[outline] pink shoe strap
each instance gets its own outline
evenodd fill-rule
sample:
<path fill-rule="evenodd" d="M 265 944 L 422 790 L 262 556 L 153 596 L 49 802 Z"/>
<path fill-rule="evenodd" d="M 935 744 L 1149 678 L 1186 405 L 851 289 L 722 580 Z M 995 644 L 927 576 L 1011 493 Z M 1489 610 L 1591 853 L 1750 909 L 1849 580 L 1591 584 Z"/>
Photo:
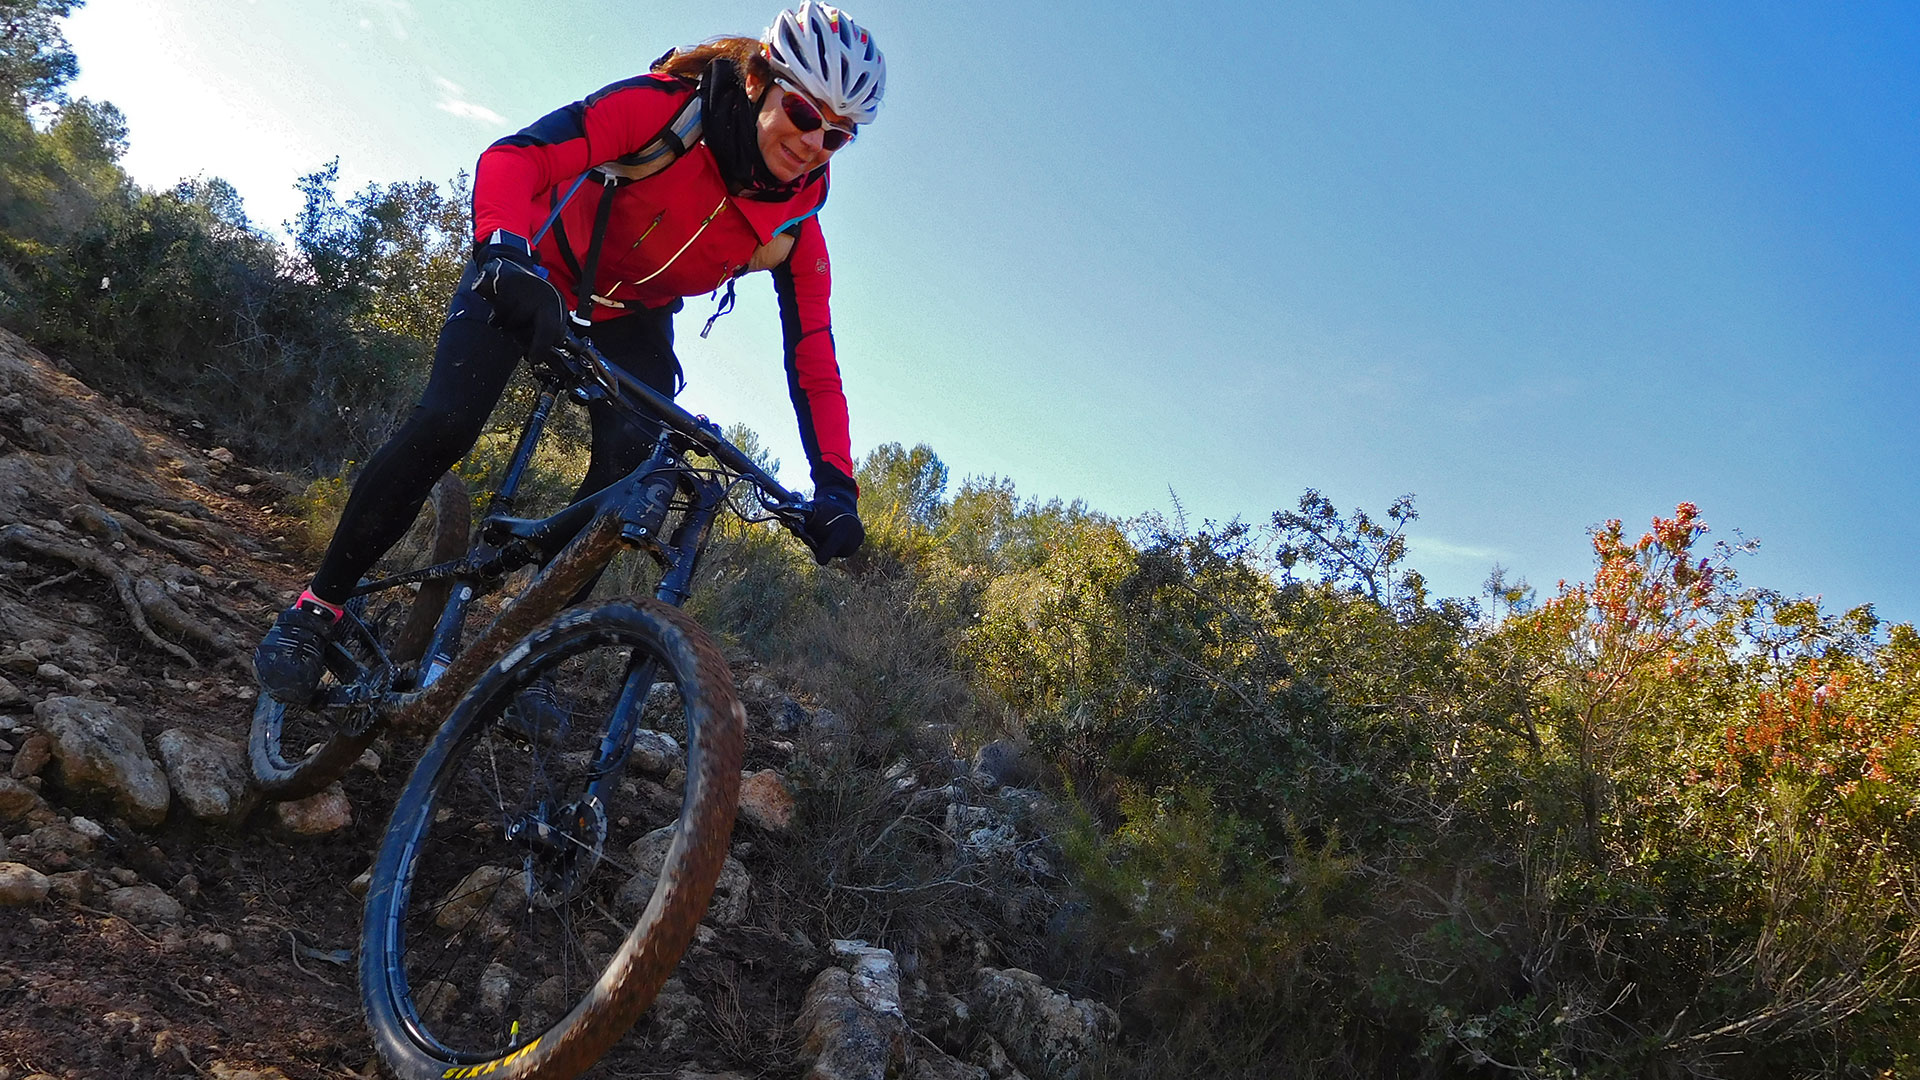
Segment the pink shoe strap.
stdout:
<path fill-rule="evenodd" d="M 344 613 L 344 608 L 326 601 L 316 596 L 310 589 L 303 592 L 295 603 L 295 607 L 308 606 L 328 613 L 334 620 L 338 620 Z"/>

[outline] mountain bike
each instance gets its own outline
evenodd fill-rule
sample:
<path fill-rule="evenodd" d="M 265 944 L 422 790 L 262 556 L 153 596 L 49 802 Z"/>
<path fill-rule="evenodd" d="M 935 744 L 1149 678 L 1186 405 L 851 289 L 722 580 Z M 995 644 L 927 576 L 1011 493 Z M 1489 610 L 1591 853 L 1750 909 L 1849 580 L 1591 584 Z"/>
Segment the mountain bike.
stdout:
<path fill-rule="evenodd" d="M 744 718 L 724 659 L 708 635 L 681 610 L 715 518 L 729 508 L 748 521 L 778 521 L 800 538 L 810 505 L 778 483 L 706 421 L 606 362 L 584 338 L 572 337 L 534 367 L 540 389 L 491 504 L 465 551 L 462 489 L 445 480 L 433 498 L 432 565 L 360 584 L 326 652 L 326 676 L 310 702 L 292 709 L 261 695 L 250 732 L 250 762 L 270 798 L 300 798 L 339 779 L 383 730 L 416 731 L 444 716 L 398 799 L 371 873 L 360 952 L 362 1002 L 379 1057 L 400 1080 L 461 1077 L 570 1078 L 599 1058 L 654 1000 L 704 915 L 728 850 L 744 749 Z M 542 519 L 509 514 L 552 409 L 561 398 L 607 401 L 659 423 L 650 459 L 612 485 Z M 650 553 L 662 571 L 652 598 L 566 607 L 626 547 Z M 677 807 L 668 789 L 632 766 L 641 748 L 676 750 L 675 731 L 684 739 L 684 780 Z M 532 578 L 502 603 L 496 598 L 530 570 Z M 467 624 L 485 624 L 463 644 Z"/>

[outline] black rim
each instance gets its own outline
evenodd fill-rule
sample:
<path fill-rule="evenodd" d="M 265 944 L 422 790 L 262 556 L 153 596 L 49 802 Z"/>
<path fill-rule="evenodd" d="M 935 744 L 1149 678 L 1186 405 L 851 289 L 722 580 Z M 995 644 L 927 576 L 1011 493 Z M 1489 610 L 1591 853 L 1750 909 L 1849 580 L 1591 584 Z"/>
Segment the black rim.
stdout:
<path fill-rule="evenodd" d="M 546 646 L 547 653 L 493 689 L 435 771 L 427 801 L 413 813 L 397 863 L 401 876 L 384 914 L 381 957 L 390 1005 L 409 1038 L 421 1051 L 453 1064 L 476 1064 L 508 1055 L 563 1019 L 591 990 L 652 890 L 637 898 L 629 845 L 677 819 L 680 809 L 641 797 L 641 778 L 626 768 L 658 662 L 650 643 L 633 630 L 604 628 Z M 529 687 L 544 679 L 563 705 L 531 720 L 515 716 Z"/>

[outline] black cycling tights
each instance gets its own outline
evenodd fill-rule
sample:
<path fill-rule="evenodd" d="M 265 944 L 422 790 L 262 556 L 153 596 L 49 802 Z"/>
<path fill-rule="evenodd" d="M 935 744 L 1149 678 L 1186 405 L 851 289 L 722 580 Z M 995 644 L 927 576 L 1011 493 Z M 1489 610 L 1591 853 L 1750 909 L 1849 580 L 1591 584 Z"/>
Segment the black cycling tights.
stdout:
<path fill-rule="evenodd" d="M 437 479 L 472 449 L 524 351 L 506 334 L 485 321 L 490 310 L 486 302 L 464 288 L 455 297 L 437 343 L 432 373 L 421 399 L 403 426 L 368 462 L 356 482 L 310 589 L 328 603 L 343 604 L 360 578 L 408 531 Z M 645 310 L 593 325 L 589 336 L 607 359 L 655 389 L 672 397 L 680 368 L 672 350 L 671 309 Z M 602 489 L 642 463 L 650 453 L 659 428 L 598 401 L 590 406 L 591 457 L 575 499 Z"/>

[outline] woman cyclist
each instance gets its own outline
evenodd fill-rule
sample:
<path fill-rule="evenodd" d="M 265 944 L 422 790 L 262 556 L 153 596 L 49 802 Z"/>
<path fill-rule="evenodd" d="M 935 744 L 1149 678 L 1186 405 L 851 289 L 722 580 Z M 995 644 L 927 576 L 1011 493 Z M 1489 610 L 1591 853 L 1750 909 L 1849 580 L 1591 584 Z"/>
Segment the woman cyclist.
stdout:
<path fill-rule="evenodd" d="M 827 194 L 830 158 L 875 117 L 885 89 L 885 61 L 868 33 L 835 8 L 808 0 L 780 14 L 761 38 L 725 37 L 665 55 L 644 75 L 613 84 L 493 144 L 478 160 L 474 185 L 475 256 L 450 304 L 427 387 L 414 412 L 359 476 L 316 576 L 255 651 L 256 676 L 270 695 L 288 703 L 304 702 L 321 678 L 323 645 L 357 582 L 407 530 L 437 478 L 471 449 L 522 355 L 541 355 L 564 337 L 570 319 L 609 360 L 669 397 L 679 389 L 671 319 L 686 296 L 708 293 L 751 271 L 773 274 L 783 326 L 787 377 L 816 493 L 807 531 L 820 561 L 852 554 L 863 542 L 848 430 L 829 317 L 830 263 L 817 216 Z M 591 458 L 576 498 L 598 491 L 646 460 L 656 432 L 603 401 L 590 406 Z"/>

